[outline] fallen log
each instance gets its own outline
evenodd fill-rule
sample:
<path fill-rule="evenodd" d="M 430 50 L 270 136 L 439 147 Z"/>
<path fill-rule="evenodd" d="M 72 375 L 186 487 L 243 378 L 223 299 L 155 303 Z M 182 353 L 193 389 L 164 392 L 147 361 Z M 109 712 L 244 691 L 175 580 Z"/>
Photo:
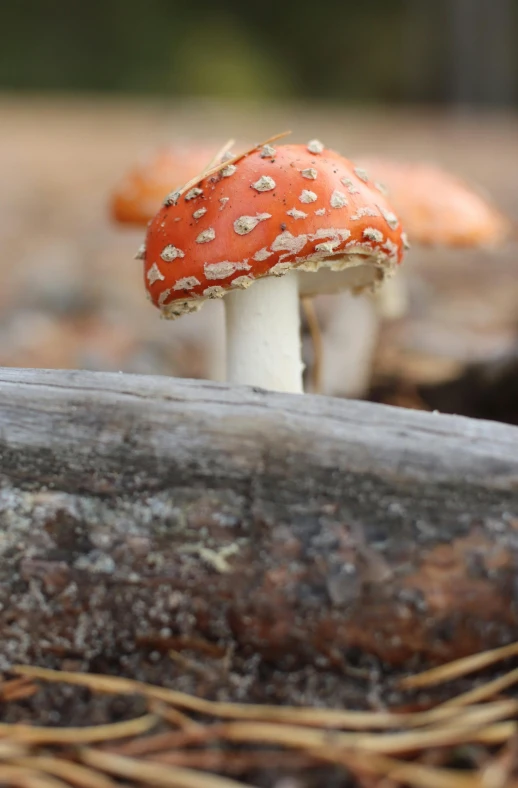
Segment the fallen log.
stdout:
<path fill-rule="evenodd" d="M 54 666 L 73 659 L 84 669 L 149 649 L 162 653 L 182 641 L 256 656 L 277 666 L 316 665 L 323 670 L 340 668 L 353 651 L 402 667 L 413 657 L 436 663 L 518 639 L 518 429 L 506 425 L 321 397 L 285 395 L 196 381 L 98 373 L 5 369 L 0 372 L 0 668 L 22 661 Z"/>

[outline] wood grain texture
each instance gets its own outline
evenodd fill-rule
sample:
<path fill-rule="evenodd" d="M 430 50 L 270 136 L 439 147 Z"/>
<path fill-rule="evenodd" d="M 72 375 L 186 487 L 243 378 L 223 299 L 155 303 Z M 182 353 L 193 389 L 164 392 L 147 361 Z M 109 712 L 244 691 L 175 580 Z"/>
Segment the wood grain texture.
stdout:
<path fill-rule="evenodd" d="M 0 668 L 22 660 L 54 665 L 59 658 L 77 659 L 86 668 L 101 657 L 112 660 L 150 646 L 161 651 L 180 638 L 193 638 L 260 657 L 287 669 L 302 663 L 338 670 L 353 648 L 398 667 L 417 655 L 435 663 L 518 638 L 518 429 L 504 425 L 320 397 L 284 395 L 195 381 L 99 373 L 4 369 L 0 375 Z"/>

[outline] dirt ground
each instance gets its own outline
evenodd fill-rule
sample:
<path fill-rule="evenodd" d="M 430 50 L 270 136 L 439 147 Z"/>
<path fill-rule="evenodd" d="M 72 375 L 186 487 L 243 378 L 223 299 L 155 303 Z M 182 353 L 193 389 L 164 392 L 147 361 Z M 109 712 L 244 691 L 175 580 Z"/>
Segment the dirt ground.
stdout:
<path fill-rule="evenodd" d="M 142 237 L 139 231 L 118 228 L 111 222 L 107 208 L 110 191 L 129 165 L 145 151 L 165 142 L 205 141 L 217 148 L 229 137 L 255 142 L 290 127 L 296 142 L 317 136 L 350 157 L 375 154 L 437 161 L 486 188 L 498 204 L 518 225 L 518 115 L 458 115 L 427 111 L 337 109 L 323 105 L 239 106 L 197 102 L 167 103 L 89 99 L 2 96 L 0 108 L 0 364 L 10 366 L 95 369 L 222 379 L 223 371 L 223 332 L 221 303 L 210 304 L 197 314 L 172 323 L 160 320 L 156 311 L 145 299 L 140 264 L 132 259 Z M 449 380 L 467 362 L 505 352 L 514 346 L 518 332 L 518 250 L 513 242 L 504 251 L 476 253 L 413 250 L 407 262 L 411 297 L 407 318 L 383 325 L 373 380 L 403 379 L 411 384 Z M 418 399 L 404 398 L 399 403 L 419 406 Z"/>

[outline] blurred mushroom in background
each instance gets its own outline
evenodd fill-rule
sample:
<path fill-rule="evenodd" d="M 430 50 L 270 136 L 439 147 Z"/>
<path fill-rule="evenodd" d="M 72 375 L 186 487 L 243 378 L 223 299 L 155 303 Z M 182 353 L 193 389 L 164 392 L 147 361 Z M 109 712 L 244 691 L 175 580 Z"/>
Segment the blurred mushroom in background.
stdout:
<path fill-rule="evenodd" d="M 411 246 L 450 249 L 487 249 L 489 253 L 502 246 L 512 232 L 510 223 L 482 191 L 436 165 L 424 162 L 413 163 L 372 157 L 355 160 L 386 191 L 408 235 Z M 371 385 L 375 352 L 382 320 L 391 321 L 403 318 L 410 308 L 410 283 L 412 279 L 411 266 L 386 283 L 374 297 L 357 298 L 355 318 L 344 296 L 332 305 L 319 298 L 316 307 L 323 323 L 321 375 L 318 385 L 320 391 L 325 394 L 350 397 L 365 397 Z M 357 375 L 352 388 L 348 371 L 352 363 L 358 371 L 360 358 L 364 376 Z M 354 331 L 353 320 L 367 326 L 368 330 Z"/>
<path fill-rule="evenodd" d="M 214 149 L 209 145 L 196 145 L 183 146 L 179 145 L 160 148 L 142 156 L 141 160 L 131 167 L 115 187 L 110 199 L 111 214 L 116 222 L 144 228 L 159 210 L 165 196 L 175 188 L 181 186 L 206 167 L 214 155 Z"/>

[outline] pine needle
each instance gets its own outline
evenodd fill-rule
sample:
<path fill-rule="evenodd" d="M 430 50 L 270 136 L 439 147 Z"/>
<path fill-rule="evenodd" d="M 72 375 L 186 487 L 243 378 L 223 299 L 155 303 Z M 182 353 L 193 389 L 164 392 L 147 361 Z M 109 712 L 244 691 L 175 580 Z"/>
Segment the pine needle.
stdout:
<path fill-rule="evenodd" d="M 417 763 L 408 763 L 380 755 L 370 754 L 368 758 L 356 753 L 330 753 L 325 750 L 315 750 L 312 754 L 326 762 L 345 766 L 354 773 L 360 775 L 374 775 L 382 777 L 389 785 L 400 781 L 418 788 L 489 788 L 478 772 L 462 772 L 452 769 L 438 768 Z"/>
<path fill-rule="evenodd" d="M 449 719 L 459 713 L 455 710 L 444 708 L 410 714 L 404 714 L 388 712 L 369 712 L 316 708 L 307 708 L 230 703 L 211 701 L 181 692 L 164 688 L 125 678 L 54 670 L 29 666 L 17 666 L 12 669 L 15 673 L 48 682 L 60 682 L 87 687 L 93 691 L 111 694 L 140 694 L 148 698 L 164 702 L 188 711 L 205 715 L 227 719 L 281 722 L 327 728 L 348 728 L 356 730 L 383 729 L 395 728 L 403 725 L 407 727 L 418 727 Z"/>
<path fill-rule="evenodd" d="M 37 681 L 69 684 L 87 688 L 94 693 L 139 696 L 146 699 L 151 713 L 126 722 L 76 728 L 39 727 L 26 724 L 0 724 L 0 783 L 25 788 L 120 788 L 121 782 L 158 788 L 251 788 L 227 776 L 267 769 L 297 773 L 324 764 L 346 769 L 364 786 L 385 783 L 396 788 L 403 785 L 420 788 L 518 788 L 510 779 L 515 756 L 512 742 L 518 741 L 518 699 L 496 699 L 504 690 L 518 682 L 518 668 L 425 711 L 402 713 L 290 707 L 219 702 L 121 677 L 59 671 L 21 665 L 13 670 L 20 678 L 0 685 L 14 696 Z M 465 658 L 403 680 L 404 687 L 429 687 L 464 676 L 518 654 L 518 644 L 511 645 Z M 456 747 L 484 745 L 482 767 L 469 771 L 447 768 Z M 441 767 L 420 761 L 429 753 L 440 753 Z M 211 722 L 202 722 L 188 713 L 207 716 Z"/>
<path fill-rule="evenodd" d="M 445 702 L 439 708 L 449 708 L 465 706 L 490 700 L 504 690 L 518 683 L 518 667 L 502 676 L 487 682 Z"/>
<path fill-rule="evenodd" d="M 59 757 L 55 757 L 48 755 L 36 755 L 17 758 L 14 764 L 24 767 L 37 770 L 65 780 L 71 784 L 80 788 L 117 788 L 117 784 L 107 777 L 98 772 L 81 765 Z"/>
<path fill-rule="evenodd" d="M 229 139 L 217 152 L 212 158 L 203 172 L 207 172 L 221 162 L 226 153 L 228 153 L 235 144 L 235 139 Z"/>
<path fill-rule="evenodd" d="M 87 749 L 80 753 L 81 760 L 88 765 L 107 772 L 118 777 L 130 778 L 143 783 L 147 786 L 156 786 L 166 788 L 253 788 L 243 783 L 227 778 L 204 773 L 200 771 L 150 762 L 144 762 L 109 753 Z"/>
<path fill-rule="evenodd" d="M 274 135 L 265 141 L 255 145 L 243 152 L 236 155 L 229 159 L 203 171 L 190 180 L 182 187 L 174 191 L 175 201 L 187 191 L 191 188 L 195 186 L 203 180 L 216 174 L 226 167 L 237 162 L 265 145 L 269 144 L 289 135 L 292 131 L 287 131 Z"/>
<path fill-rule="evenodd" d="M 69 788 L 68 785 L 60 780 L 20 766 L 2 764 L 0 767 L 0 783 L 5 786 L 16 786 L 16 788 Z"/>
<path fill-rule="evenodd" d="M 0 736 L 11 737 L 17 742 L 37 744 L 84 744 L 136 736 L 146 732 L 152 728 L 157 722 L 157 716 L 148 714 L 132 720 L 108 724 L 80 727 L 69 727 L 65 728 L 36 726 L 25 724 L 16 724 L 0 723 Z"/>
<path fill-rule="evenodd" d="M 518 641 L 506 646 L 472 655 L 428 670 L 416 675 L 405 677 L 399 684 L 400 688 L 412 689 L 439 685 L 470 674 L 488 667 L 509 657 L 518 656 Z"/>

